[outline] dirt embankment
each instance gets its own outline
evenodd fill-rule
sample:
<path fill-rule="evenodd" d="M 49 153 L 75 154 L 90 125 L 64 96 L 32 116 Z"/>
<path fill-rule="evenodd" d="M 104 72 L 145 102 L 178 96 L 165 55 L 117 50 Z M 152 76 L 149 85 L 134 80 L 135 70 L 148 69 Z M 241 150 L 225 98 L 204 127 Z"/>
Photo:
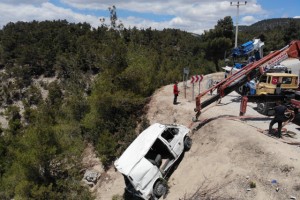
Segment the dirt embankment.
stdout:
<path fill-rule="evenodd" d="M 284 140 L 280 140 L 267 136 L 261 132 L 267 129 L 271 119 L 260 115 L 252 108 L 256 108 L 254 104 L 249 104 L 247 110 L 247 115 L 251 115 L 251 120 L 246 121 L 242 121 L 233 117 L 213 120 L 194 132 L 192 136 L 193 141 L 193 145 L 190 151 L 186 153 L 183 159 L 168 181 L 170 188 L 166 199 L 170 200 L 183 199 L 192 196 L 199 188 L 199 192 L 207 192 L 207 196 L 222 197 L 219 199 L 235 199 L 280 200 L 293 198 L 300 199 L 300 150 L 299 146 L 286 144 Z M 197 127 L 197 123 L 192 123 L 192 119 L 194 112 L 195 103 L 192 98 L 192 87 L 190 83 L 184 92 L 183 82 L 178 85 L 181 91 L 178 99 L 181 104 L 173 105 L 172 85 L 165 86 L 157 91 L 149 104 L 149 110 L 147 116 L 151 124 L 155 122 L 164 123 L 176 123 L 185 125 L 193 129 Z M 106 173 L 102 175 L 102 181 L 93 188 L 97 200 L 107 200 L 111 199 L 115 196 L 122 196 L 124 189 L 124 181 L 122 176 L 112 168 Z M 223 115 L 239 116 L 239 95 L 233 93 L 222 99 L 221 104 L 214 104 L 203 110 L 199 120 Z M 212 78 L 217 80 L 222 78 L 222 74 L 212 74 L 205 77 L 201 85 L 201 91 L 206 88 L 208 80 Z M 299 127 L 292 124 L 286 126 L 287 130 L 292 130 L 295 141 L 299 141 Z M 195 86 L 195 95 L 197 95 L 198 86 Z"/>

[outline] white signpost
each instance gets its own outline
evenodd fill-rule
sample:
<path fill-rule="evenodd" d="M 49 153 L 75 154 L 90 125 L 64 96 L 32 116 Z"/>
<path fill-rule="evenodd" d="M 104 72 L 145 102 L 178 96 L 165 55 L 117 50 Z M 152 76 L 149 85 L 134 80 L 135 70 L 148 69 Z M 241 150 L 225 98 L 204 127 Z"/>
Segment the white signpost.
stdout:
<path fill-rule="evenodd" d="M 194 83 L 200 82 L 199 83 L 199 95 L 200 93 L 200 84 L 203 79 L 203 75 L 195 75 L 191 77 L 191 83 L 193 84 L 192 95 L 192 99 L 194 99 Z"/>

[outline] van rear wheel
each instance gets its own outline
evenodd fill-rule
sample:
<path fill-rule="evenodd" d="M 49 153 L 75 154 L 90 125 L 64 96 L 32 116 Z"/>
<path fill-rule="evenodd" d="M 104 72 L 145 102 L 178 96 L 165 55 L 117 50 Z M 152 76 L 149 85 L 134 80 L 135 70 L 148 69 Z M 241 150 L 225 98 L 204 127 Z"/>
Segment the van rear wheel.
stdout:
<path fill-rule="evenodd" d="M 167 185 L 161 181 L 159 181 L 155 183 L 153 190 L 154 195 L 158 198 L 164 195 L 165 193 L 166 195 L 167 189 Z"/>

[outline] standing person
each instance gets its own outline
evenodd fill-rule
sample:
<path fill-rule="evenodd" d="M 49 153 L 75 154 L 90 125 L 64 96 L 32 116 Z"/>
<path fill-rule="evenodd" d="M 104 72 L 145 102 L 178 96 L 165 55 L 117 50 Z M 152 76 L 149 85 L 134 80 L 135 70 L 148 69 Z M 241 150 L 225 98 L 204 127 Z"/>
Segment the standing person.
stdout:
<path fill-rule="evenodd" d="M 281 94 L 281 83 L 279 82 L 276 84 L 275 93 L 277 95 Z"/>
<path fill-rule="evenodd" d="M 173 104 L 176 105 L 177 103 L 177 97 L 179 93 L 178 86 L 178 81 L 176 81 L 173 87 L 173 91 L 174 97 Z"/>
<path fill-rule="evenodd" d="M 286 106 L 282 105 L 280 101 L 279 101 L 275 103 L 277 104 L 275 108 L 274 107 L 275 113 L 275 115 L 273 119 L 271 121 L 269 127 L 269 134 L 272 134 L 272 128 L 275 123 L 278 123 L 278 129 L 277 134 L 274 135 L 280 138 L 282 137 L 281 132 L 282 127 L 282 123 L 287 120 L 284 114 L 288 110 Z"/>

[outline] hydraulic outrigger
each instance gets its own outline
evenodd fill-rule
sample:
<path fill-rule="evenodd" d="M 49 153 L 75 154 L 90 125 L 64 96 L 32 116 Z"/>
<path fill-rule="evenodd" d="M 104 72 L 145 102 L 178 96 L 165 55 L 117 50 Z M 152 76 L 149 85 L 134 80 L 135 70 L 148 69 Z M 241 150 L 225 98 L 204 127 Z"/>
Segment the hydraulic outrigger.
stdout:
<path fill-rule="evenodd" d="M 201 93 L 196 97 L 196 107 L 194 110 L 196 114 L 192 121 L 197 121 L 202 109 L 206 107 L 212 103 L 217 101 L 228 94 L 242 86 L 249 81 L 259 76 L 264 73 L 267 69 L 273 66 L 277 65 L 284 60 L 288 58 L 300 58 L 300 40 L 295 40 L 285 47 L 281 49 L 271 53 L 259 60 L 248 64 L 240 70 L 236 72 L 230 76 L 224 79 L 212 87 Z M 271 95 L 267 97 L 265 95 L 264 97 L 260 96 L 252 97 L 251 101 L 261 100 L 263 97 L 266 100 L 281 100 L 286 98 L 282 95 Z M 248 97 L 243 97 L 241 104 L 241 110 L 240 115 L 245 114 Z M 217 94 L 208 99 L 201 103 L 201 98 L 214 90 L 217 90 Z M 295 99 L 291 99 L 290 102 L 294 108 L 299 109 L 300 107 L 300 101 Z"/>

